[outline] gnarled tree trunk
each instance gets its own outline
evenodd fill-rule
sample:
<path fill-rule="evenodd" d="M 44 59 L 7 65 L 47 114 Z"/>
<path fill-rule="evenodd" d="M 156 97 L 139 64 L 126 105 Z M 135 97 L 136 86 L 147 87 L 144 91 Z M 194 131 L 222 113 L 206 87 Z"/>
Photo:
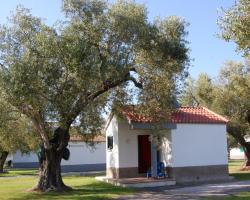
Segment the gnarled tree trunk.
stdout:
<path fill-rule="evenodd" d="M 6 161 L 8 154 L 8 152 L 6 151 L 4 151 L 0 153 L 0 173 L 3 173 L 3 169 L 5 161 Z"/>
<path fill-rule="evenodd" d="M 250 170 L 250 142 L 244 142 L 246 143 L 240 145 L 243 147 L 243 148 L 246 159 L 246 161 L 244 165 L 243 166 L 243 170 L 244 168 L 247 169 L 249 168 Z"/>
<path fill-rule="evenodd" d="M 246 170 L 250 169 L 250 142 L 246 142 L 245 138 L 244 137 L 240 132 L 241 132 L 241 127 L 235 124 L 229 122 L 227 125 L 227 132 L 235 138 L 235 139 L 243 148 L 246 159 L 246 161 L 242 167 L 244 169 L 248 169 Z"/>
<path fill-rule="evenodd" d="M 66 191 L 71 189 L 71 188 L 65 185 L 62 179 L 61 172 L 61 160 L 64 158 L 69 156 L 69 152 L 67 148 L 66 148 L 68 144 L 69 138 L 69 133 L 68 129 L 64 129 L 59 127 L 55 130 L 53 139 L 49 140 L 52 148 L 48 149 L 42 148 L 42 155 L 39 161 L 40 163 L 40 170 L 38 183 L 36 187 L 33 190 L 46 192 L 51 191 Z M 65 157 L 65 151 L 67 155 Z"/>

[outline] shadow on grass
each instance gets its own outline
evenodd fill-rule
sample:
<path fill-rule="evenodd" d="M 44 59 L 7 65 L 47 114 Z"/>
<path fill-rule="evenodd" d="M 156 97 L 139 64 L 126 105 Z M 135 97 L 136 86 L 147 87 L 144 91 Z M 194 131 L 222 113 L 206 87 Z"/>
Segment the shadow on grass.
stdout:
<path fill-rule="evenodd" d="M 241 167 L 245 162 L 245 160 L 231 160 L 230 159 L 229 164 L 231 167 L 237 166 Z"/>
<path fill-rule="evenodd" d="M 0 174 L 0 177 L 5 177 L 20 176 L 37 176 L 38 174 L 38 169 L 5 169 L 4 173 Z"/>
<path fill-rule="evenodd" d="M 249 200 L 250 198 L 250 193 L 248 192 L 243 192 L 238 195 L 230 195 L 226 197 L 220 198 L 222 197 L 210 198 L 206 198 L 203 200 L 214 200 L 212 199 L 221 200 Z"/>
<path fill-rule="evenodd" d="M 127 195 L 131 194 L 136 191 L 135 189 L 118 187 L 102 182 L 96 182 L 98 183 L 93 183 L 85 185 L 73 187 L 73 191 L 67 192 L 58 193 L 58 192 L 43 193 L 39 192 L 27 192 L 21 196 L 15 198 L 16 200 L 33 199 L 45 199 L 43 200 L 50 199 L 65 199 L 78 200 L 82 199 L 89 200 L 96 200 L 111 199 L 116 196 L 121 195 Z"/>
<path fill-rule="evenodd" d="M 232 176 L 237 180 L 250 180 L 250 172 L 248 171 L 247 171 L 243 173 L 231 173 L 230 176 Z"/>

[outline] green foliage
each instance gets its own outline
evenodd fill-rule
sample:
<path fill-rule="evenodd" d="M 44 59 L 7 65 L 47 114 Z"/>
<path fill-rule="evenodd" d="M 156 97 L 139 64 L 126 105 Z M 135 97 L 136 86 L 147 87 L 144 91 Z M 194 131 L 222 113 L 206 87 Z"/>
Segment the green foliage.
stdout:
<path fill-rule="evenodd" d="M 2 151 L 6 151 L 10 153 L 14 153 L 18 150 L 19 150 L 23 153 L 27 153 L 32 150 L 36 149 L 38 145 L 37 137 L 34 132 L 34 128 L 29 120 L 17 110 L 12 106 L 8 103 L 0 99 L 0 152 Z"/>
<path fill-rule="evenodd" d="M 196 92 L 195 85 L 196 83 L 194 79 L 190 77 L 187 77 L 189 78 L 185 81 L 183 89 L 181 94 L 179 98 L 179 101 L 182 106 L 195 106 L 199 105 L 199 103 L 196 99 Z"/>
<path fill-rule="evenodd" d="M 187 85 L 181 98 L 181 102 L 185 105 L 198 105 L 207 107 L 218 113 L 227 117 L 230 121 L 228 125 L 228 131 L 230 131 L 229 142 L 230 148 L 237 145 L 237 143 L 241 143 L 245 141 L 243 136 L 249 135 L 250 131 L 250 125 L 247 120 L 250 107 L 250 72 L 249 63 L 244 64 L 231 61 L 226 63 L 222 69 L 218 77 L 218 81 L 212 81 L 207 75 L 203 74 L 199 76 L 197 81 L 189 80 Z M 234 138 L 233 140 L 232 135 Z"/>
<path fill-rule="evenodd" d="M 118 105 L 136 102 L 144 106 L 143 111 L 158 108 L 172 109 L 178 80 L 186 76 L 186 68 L 189 62 L 185 28 L 187 24 L 184 20 L 174 17 L 170 17 L 163 20 L 159 19 L 152 23 L 147 22 L 147 11 L 145 7 L 132 1 L 118 1 L 113 4 L 108 4 L 104 1 L 98 0 L 64 0 L 63 5 L 63 11 L 68 20 L 59 22 L 57 26 L 48 26 L 40 19 L 31 15 L 29 10 L 22 7 L 18 7 L 15 14 L 11 17 L 9 23 L 0 27 L 0 61 L 1 65 L 0 76 L 0 83 L 6 94 L 5 99 L 21 112 L 31 119 L 44 142 L 48 141 L 49 133 L 52 129 L 45 123 L 52 121 L 63 127 L 67 127 L 73 124 L 79 128 L 79 132 L 95 134 L 100 133 L 103 122 L 102 115 L 104 108 L 108 105 Z"/>
<path fill-rule="evenodd" d="M 246 64 L 237 63 L 231 62 L 227 63 L 225 68 L 221 71 L 221 75 L 222 83 L 217 92 L 217 109 L 221 112 L 230 117 L 230 122 L 228 126 L 228 131 L 237 132 L 234 137 L 238 136 L 241 144 L 244 143 L 244 136 L 250 133 L 250 105 L 249 101 L 250 87 L 250 70 L 249 66 L 250 40 L 250 0 L 238 0 L 236 4 L 227 10 L 223 10 L 223 15 L 219 19 L 219 25 L 221 29 L 221 37 L 227 41 L 234 41 L 236 44 L 239 50 L 244 52 L 244 56 L 246 59 Z"/>
<path fill-rule="evenodd" d="M 238 49 L 244 51 L 245 55 L 249 56 L 250 50 L 250 39 L 249 41 L 250 35 L 250 1 L 248 0 L 238 0 L 236 4 L 227 10 L 223 10 L 223 16 L 220 17 L 219 21 L 219 25 L 222 31 L 221 35 L 224 40 L 229 41 L 233 41 L 238 45 Z"/>
<path fill-rule="evenodd" d="M 210 108 L 211 108 L 214 100 L 214 87 L 211 79 L 207 74 L 203 73 L 201 73 L 196 81 L 191 78 L 187 79 L 184 89 L 183 93 L 181 96 L 181 104 L 185 106 L 204 106 Z"/>
<path fill-rule="evenodd" d="M 215 101 L 216 101 L 216 110 L 221 113 L 227 116 L 230 121 L 228 125 L 228 132 L 235 138 L 237 138 L 237 142 L 243 145 L 245 141 L 243 136 L 249 135 L 250 131 L 250 125 L 248 121 L 247 122 L 248 113 L 250 109 L 250 92 L 249 94 L 250 88 L 250 69 L 248 63 L 244 65 L 240 63 L 228 62 L 225 66 L 221 71 L 220 76 L 221 83 L 219 85 L 217 89 L 217 93 Z"/>
<path fill-rule="evenodd" d="M 250 108 L 250 92 L 249 94 L 250 88 L 250 67 L 248 63 L 245 64 L 233 62 L 227 62 L 220 72 L 220 83 L 218 87 L 217 96 L 217 108 L 226 115 L 229 116 L 231 121 L 240 121 L 244 124 L 247 123 L 247 112 Z"/>

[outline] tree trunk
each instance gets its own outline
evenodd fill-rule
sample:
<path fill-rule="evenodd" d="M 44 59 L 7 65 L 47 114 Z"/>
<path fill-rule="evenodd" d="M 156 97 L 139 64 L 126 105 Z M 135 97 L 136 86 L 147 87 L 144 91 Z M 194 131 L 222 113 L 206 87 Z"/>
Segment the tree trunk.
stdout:
<path fill-rule="evenodd" d="M 249 142 L 245 142 L 245 144 L 242 144 L 242 148 L 243 147 L 246 159 L 246 160 L 243 166 L 243 169 L 250 169 L 250 143 Z"/>
<path fill-rule="evenodd" d="M 8 152 L 7 151 L 3 151 L 2 153 L 1 151 L 0 162 L 0 173 L 3 173 L 3 170 L 4 164 L 7 158 L 8 154 Z"/>
<path fill-rule="evenodd" d="M 245 154 L 246 160 L 246 161 L 243 166 L 242 165 L 243 170 L 249 170 L 250 168 L 250 142 L 246 142 L 245 138 L 244 137 L 241 133 L 241 129 L 242 130 L 240 126 L 236 124 L 232 123 L 229 122 L 227 125 L 227 132 L 234 137 L 237 142 L 242 146 Z"/>
<path fill-rule="evenodd" d="M 69 134 L 68 130 L 63 129 L 59 127 L 55 130 L 53 139 L 49 140 L 52 147 L 51 149 L 44 149 L 43 147 L 43 156 L 40 160 L 40 167 L 39 178 L 37 186 L 31 190 L 47 192 L 51 191 L 55 191 L 59 192 L 63 191 L 67 191 L 71 189 L 70 187 L 66 186 L 63 182 L 61 174 L 61 161 L 63 157 L 64 159 L 64 153 L 69 141 Z"/>

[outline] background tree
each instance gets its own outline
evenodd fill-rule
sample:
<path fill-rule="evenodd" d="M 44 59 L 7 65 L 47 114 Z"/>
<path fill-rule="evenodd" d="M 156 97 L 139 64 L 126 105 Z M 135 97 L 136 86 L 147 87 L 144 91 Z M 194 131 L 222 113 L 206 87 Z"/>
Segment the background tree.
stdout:
<path fill-rule="evenodd" d="M 236 143 L 233 141 L 235 141 L 243 147 L 245 154 L 247 158 L 246 166 L 249 166 L 250 162 L 250 147 L 249 143 L 245 140 L 245 136 L 248 136 L 250 132 L 249 116 L 250 102 L 250 66 L 246 63 L 245 65 L 231 61 L 226 63 L 224 67 L 222 68 L 219 76 L 217 81 L 212 81 L 208 76 L 200 75 L 197 81 L 193 83 L 191 94 L 194 96 L 193 101 L 190 97 L 191 104 L 198 99 L 199 105 L 208 107 L 216 112 L 221 114 L 225 116 L 229 119 L 229 123 L 227 125 L 227 131 L 230 135 L 229 136 L 229 145 L 234 145 L 230 147 L 235 147 Z M 182 102 L 186 103 L 187 96 L 189 96 L 190 86 L 188 86 L 184 93 Z"/>
<path fill-rule="evenodd" d="M 250 2 L 249 0 L 237 0 L 235 5 L 230 8 L 226 10 L 223 10 L 223 15 L 219 18 L 218 23 L 221 29 L 221 37 L 227 41 L 232 41 L 236 43 L 238 48 L 238 50 L 243 51 L 249 59 L 250 47 Z"/>
<path fill-rule="evenodd" d="M 198 76 L 197 80 L 195 80 L 190 77 L 186 81 L 184 89 L 181 95 L 180 102 L 182 105 L 189 106 L 204 106 L 210 108 L 211 108 L 213 103 L 214 97 L 214 86 L 212 82 L 212 80 L 206 73 L 202 73 Z"/>
<path fill-rule="evenodd" d="M 13 107 L 2 99 L 0 99 L 0 173 L 4 172 L 3 171 L 4 164 L 6 160 L 9 153 L 14 153 L 18 150 L 20 150 L 22 154 L 23 153 L 27 153 L 31 151 L 32 150 L 36 150 L 38 146 L 37 138 L 35 137 L 34 130 L 31 123 L 26 117 L 21 114 Z"/>
<path fill-rule="evenodd" d="M 248 118 L 250 107 L 250 100 L 249 102 L 250 96 L 250 68 L 248 64 L 244 65 L 240 63 L 228 62 L 225 67 L 221 70 L 220 77 L 221 82 L 218 88 L 216 99 L 216 110 L 217 110 L 227 116 L 230 120 L 227 126 L 227 132 L 236 139 L 239 144 L 243 147 L 245 154 L 247 158 L 246 166 L 250 166 L 250 143 L 246 142 L 245 136 L 249 136 L 250 132 L 250 121 L 249 123 Z"/>
<path fill-rule="evenodd" d="M 179 97 L 179 101 L 181 105 L 186 106 L 199 106 L 199 104 L 200 104 L 196 98 L 197 98 L 196 91 L 196 84 L 195 80 L 191 77 L 188 77 L 186 81 L 185 80 L 184 85 L 182 89 L 181 93 Z"/>
<path fill-rule="evenodd" d="M 19 7 L 8 24 L 0 27 L 0 38 L 1 84 L 5 91 L 7 101 L 33 121 L 38 136 L 43 144 L 44 153 L 41 159 L 39 182 L 34 189 L 44 191 L 54 190 L 59 191 L 70 189 L 62 182 L 60 162 L 63 157 L 67 157 L 69 153 L 66 148 L 70 137 L 69 130 L 71 126 L 78 127 L 78 132 L 95 135 L 100 133 L 103 121 L 102 117 L 103 109 L 109 105 L 118 105 L 137 101 L 146 111 L 158 108 L 169 110 L 173 109 L 173 105 L 177 80 L 183 78 L 186 73 L 186 67 L 189 61 L 185 38 L 186 34 L 185 28 L 186 24 L 183 20 L 176 17 L 170 17 L 163 20 L 158 19 L 153 23 L 147 22 L 147 11 L 145 7 L 130 1 L 118 1 L 114 4 L 108 4 L 100 0 L 64 0 L 63 5 L 63 11 L 67 19 L 56 26 L 49 27 L 39 19 L 31 15 L 29 10 Z M 55 126 L 48 126 L 52 121 Z"/>
<path fill-rule="evenodd" d="M 226 10 L 223 10 L 223 14 L 219 19 L 219 25 L 221 29 L 221 36 L 224 40 L 228 41 L 232 41 L 236 43 L 238 50 L 243 52 L 246 59 L 247 65 L 248 66 L 245 71 L 249 71 L 246 73 L 240 72 L 243 73 L 250 80 L 249 73 L 250 48 L 250 1 L 248 0 L 238 0 L 235 5 L 230 8 Z M 244 112 L 247 116 L 248 126 L 250 123 L 250 108 L 247 106 L 243 106 L 245 110 Z M 247 128 L 246 127 L 243 122 L 239 127 L 238 125 L 239 132 L 245 133 Z M 232 127 L 233 128 L 230 128 L 231 131 L 236 130 L 236 125 L 231 123 Z M 247 93 L 245 94 L 240 93 L 244 96 L 249 93 L 249 88 L 245 92 Z M 249 146 L 244 148 L 249 152 Z M 249 161 L 249 158 L 249 153 L 246 154 L 247 155 Z M 250 164 L 249 162 L 248 160 L 247 164 L 248 165 Z M 245 79 L 241 80 L 244 82 Z M 236 88 L 234 89 L 238 89 L 240 88 Z"/>

